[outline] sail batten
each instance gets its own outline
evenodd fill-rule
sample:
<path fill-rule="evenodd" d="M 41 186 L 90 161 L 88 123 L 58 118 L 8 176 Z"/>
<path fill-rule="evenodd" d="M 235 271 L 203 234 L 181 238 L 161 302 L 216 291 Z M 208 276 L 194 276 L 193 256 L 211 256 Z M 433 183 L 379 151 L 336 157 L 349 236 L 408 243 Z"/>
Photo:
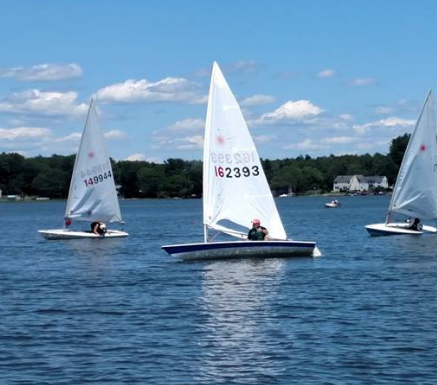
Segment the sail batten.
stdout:
<path fill-rule="evenodd" d="M 66 208 L 65 217 L 79 221 L 83 221 L 90 222 L 94 221 L 115 222 L 122 222 L 122 218 L 119 206 L 110 159 L 107 150 L 103 133 L 99 125 L 94 102 L 92 99 L 89 109 L 78 152 L 75 161 Z"/>
<path fill-rule="evenodd" d="M 255 146 L 239 106 L 218 65 L 214 62 L 211 80 L 207 111 L 204 144 L 204 175 L 203 205 L 205 232 L 208 227 L 226 229 L 230 232 L 235 230 L 219 225 L 220 221 L 229 221 L 248 229 L 253 218 L 259 218 L 261 222 L 269 231 L 269 235 L 276 239 L 286 239 L 287 237 L 268 184 Z"/>
<path fill-rule="evenodd" d="M 405 215 L 422 219 L 437 219 L 437 142 L 436 137 L 437 133 L 435 116 L 434 111 L 434 102 L 432 92 L 430 91 L 425 101 L 415 127 L 410 137 L 398 175 L 389 208 L 388 219 L 392 213 Z"/>

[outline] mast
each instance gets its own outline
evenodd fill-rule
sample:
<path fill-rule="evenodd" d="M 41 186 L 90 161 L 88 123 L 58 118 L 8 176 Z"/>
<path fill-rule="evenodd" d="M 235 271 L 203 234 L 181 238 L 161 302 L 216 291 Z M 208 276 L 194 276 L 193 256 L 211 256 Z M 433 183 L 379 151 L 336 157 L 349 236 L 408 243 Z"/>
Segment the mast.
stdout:
<path fill-rule="evenodd" d="M 82 132 L 82 134 L 79 146 L 76 155 L 69 187 L 69 191 L 67 199 L 66 209 L 64 217 L 63 229 L 65 230 L 66 228 L 66 220 L 69 219 L 69 203 L 73 189 L 74 185 L 74 183 L 73 183 L 76 170 L 79 157 L 80 151 L 83 145 L 85 135 L 85 131 L 86 131 L 92 107 L 94 102 L 94 99 L 92 98 L 88 109 L 87 116 L 84 128 Z"/>
<path fill-rule="evenodd" d="M 210 203 L 209 189 L 210 159 L 210 154 L 211 126 L 213 111 L 212 107 L 213 103 L 214 85 L 217 64 L 218 63 L 214 62 L 211 76 L 209 93 L 208 97 L 208 101 L 205 124 L 205 126 L 203 156 L 203 211 L 204 237 L 204 242 L 206 243 L 208 239 L 208 216 L 210 213 L 209 203 Z"/>
<path fill-rule="evenodd" d="M 208 229 L 206 224 L 204 224 L 204 243 L 207 243 L 208 241 Z"/>

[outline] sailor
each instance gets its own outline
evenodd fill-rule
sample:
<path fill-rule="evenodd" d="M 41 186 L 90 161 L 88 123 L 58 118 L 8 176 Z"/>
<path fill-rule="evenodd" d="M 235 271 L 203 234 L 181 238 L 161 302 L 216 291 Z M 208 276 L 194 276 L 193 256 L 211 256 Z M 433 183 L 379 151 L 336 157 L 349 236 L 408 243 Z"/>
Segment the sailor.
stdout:
<path fill-rule="evenodd" d="M 416 231 L 420 231 L 422 230 L 422 226 L 419 218 L 411 218 L 409 222 L 410 222 L 410 227 L 409 225 L 408 229 Z"/>
<path fill-rule="evenodd" d="M 261 241 L 265 240 L 266 237 L 269 232 L 266 228 L 260 225 L 260 220 L 258 219 L 253 219 L 252 224 L 252 228 L 249 230 L 247 239 L 253 241 Z"/>
<path fill-rule="evenodd" d="M 107 230 L 105 223 L 102 221 L 98 221 L 96 222 L 92 222 L 91 225 L 91 229 L 94 234 L 101 236 L 106 235 L 104 234 L 108 231 Z"/>

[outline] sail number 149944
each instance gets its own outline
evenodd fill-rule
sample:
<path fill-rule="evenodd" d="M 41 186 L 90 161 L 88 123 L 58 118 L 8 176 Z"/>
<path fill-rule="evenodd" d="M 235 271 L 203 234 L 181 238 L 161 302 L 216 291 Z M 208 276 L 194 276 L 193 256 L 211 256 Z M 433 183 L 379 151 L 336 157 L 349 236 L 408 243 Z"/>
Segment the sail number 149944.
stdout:
<path fill-rule="evenodd" d="M 109 178 L 112 178 L 112 174 L 110 170 L 108 170 L 101 174 L 97 175 L 94 176 L 84 180 L 84 182 L 86 186 L 87 187 L 100 183 Z"/>

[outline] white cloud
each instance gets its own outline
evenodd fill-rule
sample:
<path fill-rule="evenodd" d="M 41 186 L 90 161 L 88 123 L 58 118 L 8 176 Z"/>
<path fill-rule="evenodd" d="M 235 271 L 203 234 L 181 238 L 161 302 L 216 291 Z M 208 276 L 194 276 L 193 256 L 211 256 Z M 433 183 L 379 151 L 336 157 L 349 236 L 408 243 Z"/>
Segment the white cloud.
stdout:
<path fill-rule="evenodd" d="M 81 116 L 87 113 L 88 107 L 85 103 L 77 104 L 77 92 L 46 92 L 35 89 L 22 92 L 13 94 L 11 98 L 0 100 L 0 112 L 4 112 L 26 114 L 35 114 L 51 116 Z"/>
<path fill-rule="evenodd" d="M 254 141 L 260 143 L 265 143 L 271 141 L 271 140 L 276 137 L 265 135 L 258 135 L 253 137 Z"/>
<path fill-rule="evenodd" d="M 375 84 L 376 83 L 374 79 L 372 78 L 357 78 L 359 79 L 355 79 L 349 84 L 352 86 L 370 86 Z"/>
<path fill-rule="evenodd" d="M 273 96 L 260 94 L 257 94 L 250 97 L 243 99 L 240 103 L 241 106 L 246 107 L 260 105 L 270 104 L 274 102 L 275 102 L 275 98 Z"/>
<path fill-rule="evenodd" d="M 386 106 L 379 106 L 375 108 L 375 112 L 378 114 L 385 115 L 394 113 L 393 108 Z"/>
<path fill-rule="evenodd" d="M 196 131 L 203 130 L 205 126 L 205 120 L 201 119 L 188 118 L 180 121 L 178 121 L 171 126 L 169 127 L 174 131 L 180 131 L 184 132 L 189 131 Z"/>
<path fill-rule="evenodd" d="M 178 137 L 174 135 L 163 135 L 159 132 L 156 132 L 160 135 L 155 135 L 155 139 L 158 144 L 155 148 L 158 149 L 168 149 L 191 150 L 196 149 L 203 148 L 204 139 L 203 135 L 199 135 L 185 136 Z"/>
<path fill-rule="evenodd" d="M 124 160 L 129 161 L 145 161 L 146 159 L 146 155 L 141 153 L 137 153 L 129 156 Z"/>
<path fill-rule="evenodd" d="M 75 132 L 63 137 L 54 138 L 50 137 L 44 138 L 38 145 L 38 149 L 39 153 L 51 154 L 55 152 L 59 154 L 72 154 L 77 152 L 82 134 L 79 132 Z"/>
<path fill-rule="evenodd" d="M 119 130 L 111 130 L 109 131 L 104 133 L 104 137 L 107 139 L 121 139 L 126 137 L 126 134 L 123 132 Z"/>
<path fill-rule="evenodd" d="M 97 93 L 97 98 L 102 101 L 113 102 L 181 102 L 193 104 L 198 104 L 205 103 L 207 99 L 205 95 L 200 95 L 200 85 L 183 78 L 171 78 L 169 77 L 154 83 L 145 79 L 139 80 L 129 79 L 124 82 L 111 85 L 98 90 Z"/>
<path fill-rule="evenodd" d="M 317 77 L 322 78 L 329 78 L 334 76 L 335 75 L 335 71 L 331 69 L 327 69 L 320 71 L 317 75 Z"/>
<path fill-rule="evenodd" d="M 25 126 L 26 124 L 25 120 L 18 118 L 11 118 L 13 119 L 9 119 L 8 122 L 10 126 Z"/>
<path fill-rule="evenodd" d="M 321 145 L 316 143 L 312 140 L 311 139 L 307 139 L 297 143 L 284 146 L 284 149 L 295 149 L 307 151 L 308 150 L 316 150 L 325 149 L 328 147 L 325 145 Z"/>
<path fill-rule="evenodd" d="M 414 120 L 408 120 L 400 118 L 395 117 L 391 117 L 386 119 L 382 119 L 378 121 L 372 122 L 362 125 L 354 125 L 353 128 L 358 134 L 365 134 L 369 129 L 376 128 L 386 128 L 393 129 L 399 127 L 408 127 L 412 126 L 417 122 Z"/>
<path fill-rule="evenodd" d="M 330 137 L 322 139 L 321 142 L 329 144 L 345 144 L 350 143 L 356 140 L 355 138 L 343 136 L 344 137 Z"/>
<path fill-rule="evenodd" d="M 229 71 L 244 72 L 253 72 L 256 68 L 256 62 L 253 60 L 240 60 L 235 63 L 228 66 L 227 66 Z"/>
<path fill-rule="evenodd" d="M 133 161 L 131 162 L 138 161 L 145 161 L 151 163 L 163 163 L 162 159 L 161 159 L 157 157 L 148 157 L 144 154 L 142 153 L 134 153 L 136 154 L 132 154 L 125 158 L 124 160 L 129 161 Z"/>
<path fill-rule="evenodd" d="M 341 114 L 340 117 L 343 120 L 349 121 L 354 119 L 352 115 L 350 114 Z"/>
<path fill-rule="evenodd" d="M 384 139 L 386 140 L 375 141 L 365 142 L 361 142 L 356 145 L 356 148 L 362 150 L 369 150 L 383 147 L 388 148 L 388 147 L 391 142 L 391 138 L 390 140 Z"/>
<path fill-rule="evenodd" d="M 79 145 L 80 140 L 82 136 L 82 133 L 78 132 L 75 132 L 70 134 L 65 137 L 62 137 L 54 139 L 53 142 L 58 144 L 67 143 L 75 144 Z"/>
<path fill-rule="evenodd" d="M 323 109 L 313 104 L 307 100 L 300 100 L 298 101 L 288 101 L 273 112 L 263 114 L 259 119 L 254 122 L 256 124 L 274 124 L 278 122 L 291 121 L 299 121 L 304 122 L 308 119 L 311 119 L 316 117 L 323 112 Z"/>
<path fill-rule="evenodd" d="M 204 138 L 200 135 L 196 135 L 194 136 L 182 138 L 181 137 L 180 142 L 181 143 L 176 146 L 177 149 L 186 150 L 201 148 L 203 148 Z"/>
<path fill-rule="evenodd" d="M 0 69 L 0 77 L 11 77 L 21 81 L 54 81 L 75 78 L 82 76 L 83 71 L 79 65 L 74 63 L 69 64 L 41 64 L 29 68 L 17 67 L 6 69 Z"/>
<path fill-rule="evenodd" d="M 42 140 L 51 136 L 51 132 L 48 128 L 30 127 L 19 127 L 17 128 L 13 128 L 9 129 L 5 128 L 0 128 L 0 140 L 18 141 L 37 140 Z"/>

